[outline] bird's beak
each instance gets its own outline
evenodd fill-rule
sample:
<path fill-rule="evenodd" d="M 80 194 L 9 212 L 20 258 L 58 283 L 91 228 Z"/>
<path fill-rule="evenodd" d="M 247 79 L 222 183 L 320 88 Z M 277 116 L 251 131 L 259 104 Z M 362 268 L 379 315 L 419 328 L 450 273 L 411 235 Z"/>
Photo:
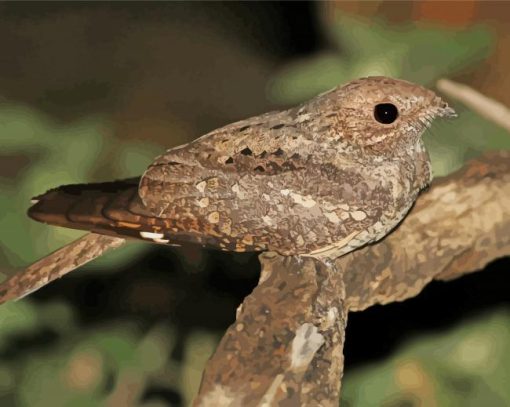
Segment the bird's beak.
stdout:
<path fill-rule="evenodd" d="M 447 105 L 444 107 L 442 107 L 438 110 L 437 117 L 440 117 L 449 119 L 458 117 L 458 116 L 454 109 Z"/>
<path fill-rule="evenodd" d="M 445 118 L 449 119 L 458 117 L 458 116 L 454 109 L 448 105 L 448 103 L 443 100 L 444 99 L 438 97 L 438 106 L 435 110 L 435 116 L 438 117 Z"/>

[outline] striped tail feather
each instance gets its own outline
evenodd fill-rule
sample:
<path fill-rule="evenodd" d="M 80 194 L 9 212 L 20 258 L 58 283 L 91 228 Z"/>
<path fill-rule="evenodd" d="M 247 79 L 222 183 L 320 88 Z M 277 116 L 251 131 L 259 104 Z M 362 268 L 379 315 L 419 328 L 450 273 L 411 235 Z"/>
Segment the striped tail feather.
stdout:
<path fill-rule="evenodd" d="M 33 204 L 27 212 L 30 217 L 44 223 L 91 232 L 36 262 L 0 284 L 0 304 L 10 300 L 23 298 L 25 296 L 101 255 L 107 251 L 121 246 L 125 241 L 124 236 L 142 239 L 157 243 L 167 243 L 171 240 L 163 240 L 164 233 L 157 232 L 172 221 L 155 217 L 146 211 L 138 195 L 139 177 L 117 181 L 102 183 L 66 185 L 51 190 L 33 199 Z M 182 241 L 194 241 L 186 236 L 179 236 Z"/>
<path fill-rule="evenodd" d="M 171 239 L 165 233 L 174 226 L 172 220 L 156 217 L 146 210 L 138 194 L 139 178 L 131 178 L 123 180 L 101 183 L 65 185 L 51 190 L 33 199 L 33 204 L 28 211 L 28 215 L 33 219 L 47 224 L 88 231 L 99 234 L 142 239 L 157 243 L 169 243 Z M 200 243 L 196 237 L 183 233 L 178 236 L 179 242 L 195 242 Z M 178 238 L 174 233 L 173 238 Z"/>

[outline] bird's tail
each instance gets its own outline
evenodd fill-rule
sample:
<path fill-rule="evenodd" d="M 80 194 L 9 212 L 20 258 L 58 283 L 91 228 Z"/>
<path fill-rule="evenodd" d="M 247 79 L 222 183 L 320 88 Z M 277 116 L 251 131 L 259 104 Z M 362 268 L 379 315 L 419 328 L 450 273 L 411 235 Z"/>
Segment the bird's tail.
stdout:
<path fill-rule="evenodd" d="M 147 218 L 152 218 L 151 214 L 143 213 L 143 206 L 137 193 L 139 178 L 133 178 L 124 180 L 102 183 L 67 185 L 53 189 L 33 199 L 33 204 L 28 211 L 28 215 L 32 218 L 43 223 L 115 236 L 140 237 L 139 232 L 146 226 L 151 226 Z"/>
<path fill-rule="evenodd" d="M 138 193 L 139 177 L 112 182 L 61 186 L 35 198 L 33 206 L 29 208 L 28 215 L 38 221 L 54 225 L 83 230 L 99 234 L 128 238 L 136 238 L 154 243 L 176 245 L 194 243 L 217 248 L 218 243 L 214 236 L 199 233 L 193 229 L 193 220 L 158 216 L 145 207 Z"/>
<path fill-rule="evenodd" d="M 164 223 L 169 221 L 159 219 L 146 211 L 138 195 L 139 177 L 125 180 L 104 183 L 69 185 L 59 187 L 49 191 L 33 199 L 33 204 L 28 211 L 29 217 L 44 223 L 92 232 L 47 256 L 0 284 L 0 304 L 9 300 L 21 298 L 101 255 L 108 250 L 124 244 L 124 237 L 132 237 L 164 242 L 158 238 L 161 234 L 155 232 L 162 229 Z"/>

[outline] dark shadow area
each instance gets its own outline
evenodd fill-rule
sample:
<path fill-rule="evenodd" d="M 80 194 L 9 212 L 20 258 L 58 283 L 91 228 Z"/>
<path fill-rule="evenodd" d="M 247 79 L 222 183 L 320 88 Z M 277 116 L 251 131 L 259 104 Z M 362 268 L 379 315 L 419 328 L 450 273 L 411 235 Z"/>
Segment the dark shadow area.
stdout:
<path fill-rule="evenodd" d="M 183 264 L 178 250 L 163 248 L 157 248 L 127 267 L 102 277 L 98 270 L 85 275 L 76 273 L 47 286 L 33 294 L 34 299 L 45 301 L 61 299 L 71 303 L 78 313 L 78 318 L 84 325 L 95 324 L 118 318 L 127 318 L 136 320 L 148 326 L 161 319 L 176 325 L 179 330 L 187 331 L 191 329 L 202 328 L 222 331 L 234 321 L 236 308 L 257 284 L 260 266 L 256 254 L 231 254 L 214 251 L 203 251 L 208 258 L 203 269 L 198 272 L 191 270 L 188 264 Z M 197 253 L 202 250 L 196 247 Z"/>
<path fill-rule="evenodd" d="M 6 3 L 0 4 L 0 96 L 36 107 L 56 118 L 69 121 L 92 114 L 108 114 L 124 121 L 139 121 L 150 117 L 153 122 L 169 120 L 192 123 L 201 132 L 266 108 L 264 89 L 268 77 L 277 64 L 292 57 L 307 55 L 322 47 L 324 40 L 317 23 L 314 2 L 213 2 L 118 2 L 104 3 L 26 2 L 22 4 Z M 128 131 L 121 127 L 124 137 L 131 133 L 140 136 L 139 129 Z M 244 95 L 251 95 L 242 103 L 238 102 Z"/>
<path fill-rule="evenodd" d="M 422 334 L 447 330 L 489 310 L 504 307 L 510 308 L 510 293 L 508 289 L 508 271 L 510 267 L 510 258 L 506 257 L 491 263 L 482 271 L 466 275 L 458 279 L 447 282 L 432 282 L 418 296 L 399 303 L 394 303 L 382 306 L 375 306 L 361 312 L 350 313 L 345 344 L 345 362 L 346 370 L 367 363 L 383 359 L 393 353 L 404 341 Z"/>

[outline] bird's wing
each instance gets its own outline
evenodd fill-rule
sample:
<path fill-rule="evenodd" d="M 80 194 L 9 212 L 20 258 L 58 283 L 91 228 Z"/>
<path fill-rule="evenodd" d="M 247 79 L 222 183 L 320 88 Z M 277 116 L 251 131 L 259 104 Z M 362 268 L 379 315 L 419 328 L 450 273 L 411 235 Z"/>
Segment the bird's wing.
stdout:
<path fill-rule="evenodd" d="M 139 193 L 146 210 L 166 222 L 168 227 L 161 231 L 165 235 L 164 239 L 184 234 L 202 242 L 206 241 L 221 249 L 240 251 L 272 250 L 285 254 L 305 253 L 343 241 L 345 245 L 380 217 L 379 206 L 374 204 L 376 194 L 382 189 L 376 184 L 371 192 L 365 189 L 365 183 L 357 169 L 321 163 L 322 146 L 281 112 L 260 120 L 252 119 L 234 124 L 209 134 L 186 146 L 170 150 L 154 162 L 141 179 Z"/>

